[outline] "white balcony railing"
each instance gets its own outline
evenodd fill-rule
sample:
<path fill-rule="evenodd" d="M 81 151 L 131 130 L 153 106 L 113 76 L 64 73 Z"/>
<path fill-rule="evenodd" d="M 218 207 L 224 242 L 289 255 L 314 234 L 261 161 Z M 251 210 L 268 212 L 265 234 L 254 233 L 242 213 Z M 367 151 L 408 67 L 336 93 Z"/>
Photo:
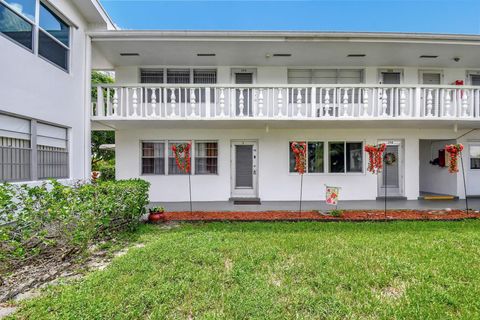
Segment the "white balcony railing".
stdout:
<path fill-rule="evenodd" d="M 446 119 L 480 120 L 480 88 L 469 86 L 454 86 L 356 85 L 149 85 L 103 85 L 93 88 L 97 93 L 97 99 L 92 104 L 92 120 L 153 119 L 165 120 L 186 119 L 220 119 L 280 119 L 316 120 L 345 119 Z"/>

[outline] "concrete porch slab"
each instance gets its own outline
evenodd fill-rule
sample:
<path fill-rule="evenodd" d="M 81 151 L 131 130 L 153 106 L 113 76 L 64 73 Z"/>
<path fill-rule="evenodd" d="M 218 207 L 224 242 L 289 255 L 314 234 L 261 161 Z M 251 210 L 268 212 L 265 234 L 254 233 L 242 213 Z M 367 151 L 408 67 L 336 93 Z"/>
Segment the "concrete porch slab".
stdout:
<path fill-rule="evenodd" d="M 259 205 L 235 205 L 229 201 L 221 201 L 217 202 L 193 202 L 193 211 L 275 211 L 279 210 L 296 211 L 300 208 L 298 201 L 264 201 Z M 465 209 L 465 200 L 458 200 L 440 201 L 412 200 L 389 200 L 387 204 L 387 209 L 414 209 L 425 210 L 444 209 L 448 208 L 455 209 Z M 337 209 L 380 210 L 384 210 L 384 201 L 363 200 L 359 201 L 340 201 Z M 176 212 L 181 211 L 189 211 L 190 206 L 188 202 L 155 202 L 150 205 L 160 205 L 165 207 L 166 211 Z M 323 201 L 304 201 L 302 204 L 302 210 L 330 210 L 336 207 L 330 206 Z M 480 210 L 480 199 L 469 199 L 469 209 Z"/>

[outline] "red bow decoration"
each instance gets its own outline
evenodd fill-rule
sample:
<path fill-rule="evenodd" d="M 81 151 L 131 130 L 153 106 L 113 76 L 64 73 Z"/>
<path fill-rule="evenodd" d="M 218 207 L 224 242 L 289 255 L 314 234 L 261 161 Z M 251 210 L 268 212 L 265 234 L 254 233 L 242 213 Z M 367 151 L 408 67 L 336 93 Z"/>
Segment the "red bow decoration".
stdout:
<path fill-rule="evenodd" d="M 458 168 L 458 158 L 462 151 L 464 147 L 462 144 L 452 144 L 450 145 L 446 145 L 445 149 L 449 154 L 449 159 L 450 159 L 448 168 L 450 173 L 456 173 L 459 171 Z"/>
<path fill-rule="evenodd" d="M 291 148 L 295 156 L 295 165 L 294 170 L 298 172 L 299 174 L 303 174 L 305 173 L 306 165 L 306 152 L 307 146 L 305 142 L 292 142 L 291 144 Z"/>
<path fill-rule="evenodd" d="M 175 159 L 177 167 L 183 172 L 186 173 L 190 173 L 191 165 L 191 157 L 190 155 L 191 143 L 183 143 L 181 144 L 173 144 L 171 148 L 174 154 Z"/>
<path fill-rule="evenodd" d="M 383 154 L 386 149 L 386 144 L 382 144 L 378 145 L 366 145 L 364 150 L 368 153 L 369 157 L 368 171 L 374 173 L 372 174 L 376 174 L 380 173 L 383 167 Z"/>

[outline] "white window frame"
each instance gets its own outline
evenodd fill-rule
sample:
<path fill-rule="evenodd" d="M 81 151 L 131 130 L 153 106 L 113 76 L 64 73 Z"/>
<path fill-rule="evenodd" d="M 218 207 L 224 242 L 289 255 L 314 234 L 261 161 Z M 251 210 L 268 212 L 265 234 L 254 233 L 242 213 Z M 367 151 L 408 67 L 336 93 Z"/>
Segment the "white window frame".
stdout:
<path fill-rule="evenodd" d="M 23 14 L 14 9 L 10 4 L 3 0 L 0 0 L 0 3 L 13 12 L 32 26 L 32 47 L 31 49 L 18 42 L 12 38 L 9 37 L 0 32 L 1 36 L 10 41 L 30 52 L 36 54 L 36 50 L 38 41 L 38 22 L 39 2 L 36 0 L 35 3 L 35 15 L 34 20 L 32 20 Z"/>
<path fill-rule="evenodd" d="M 472 160 L 471 154 L 471 150 L 470 150 L 472 146 L 479 147 L 480 147 L 480 141 L 469 141 L 468 144 L 468 170 L 474 172 L 480 172 L 480 168 L 471 168 L 471 158 Z"/>
<path fill-rule="evenodd" d="M 340 140 L 305 139 L 289 139 L 287 144 L 288 148 L 287 159 L 287 171 L 289 175 L 298 175 L 298 172 L 290 172 L 290 142 L 303 142 L 307 143 L 307 148 L 306 171 L 303 175 L 322 176 L 351 176 L 366 175 L 366 161 L 367 159 L 364 152 L 365 140 L 357 140 L 351 139 L 345 140 L 339 139 Z M 330 167 L 329 146 L 330 143 L 339 143 L 343 142 L 346 150 L 346 143 L 362 143 L 362 172 L 347 172 L 346 167 L 346 152 L 344 152 L 344 162 L 345 168 L 344 172 L 329 172 Z M 324 146 L 324 171 L 320 173 L 321 172 L 308 172 L 308 143 L 312 143 L 315 142 L 322 142 Z"/>
<path fill-rule="evenodd" d="M 167 80 L 167 74 L 168 70 L 182 69 L 184 70 L 188 69 L 190 73 L 189 80 L 189 84 L 194 84 L 194 70 L 208 70 L 215 71 L 216 75 L 216 83 L 218 83 L 218 67 L 213 66 L 211 67 L 195 67 L 193 68 L 189 66 L 157 66 L 159 67 L 151 66 L 153 67 L 146 66 L 142 66 L 138 68 L 138 82 L 141 83 L 141 74 L 143 70 L 148 71 L 163 71 L 163 83 L 159 83 L 159 85 L 168 85 Z M 198 84 L 201 85 L 203 84 Z"/>
<path fill-rule="evenodd" d="M 290 84 L 289 77 L 288 75 L 290 70 L 303 70 L 303 71 L 307 70 L 311 72 L 321 70 L 336 71 L 335 83 L 328 83 L 331 84 L 338 84 L 338 72 L 341 71 L 360 71 L 361 73 L 361 77 L 359 85 L 360 84 L 366 84 L 365 79 L 366 79 L 365 75 L 366 73 L 365 68 L 346 67 L 338 68 L 332 68 L 310 67 L 306 66 L 308 67 L 298 67 L 288 68 L 287 71 L 287 83 Z M 322 84 L 318 84 L 312 83 L 312 77 L 310 73 L 310 82 L 304 84 L 320 85 Z"/>
<path fill-rule="evenodd" d="M 472 75 L 480 76 L 480 70 L 467 70 L 466 73 L 466 84 L 468 85 L 472 85 Z"/>
<path fill-rule="evenodd" d="M 165 164 L 167 162 L 165 156 L 165 151 L 168 147 L 165 140 L 140 140 L 140 146 L 139 144 L 140 152 L 140 157 L 139 172 L 139 176 L 163 176 L 167 175 L 167 167 Z M 163 143 L 164 145 L 164 152 L 163 156 L 164 161 L 164 172 L 163 174 L 149 173 L 143 173 L 143 144 L 146 143 Z"/>
<path fill-rule="evenodd" d="M 443 69 L 419 69 L 418 72 L 418 83 L 423 84 L 424 84 L 423 79 L 423 75 L 426 74 L 439 74 L 440 76 L 440 85 L 444 84 L 444 73 Z"/>
<path fill-rule="evenodd" d="M 219 141 L 217 140 L 194 140 L 192 143 L 192 153 L 191 151 L 192 157 L 192 168 L 192 172 L 194 175 L 207 176 L 218 176 L 219 174 L 219 162 L 220 154 Z M 217 168 L 216 173 L 197 173 L 196 166 L 195 164 L 197 156 L 196 155 L 196 144 L 198 143 L 216 143 L 217 145 L 217 157 L 216 155 L 217 163 Z M 200 157 L 198 158 L 203 158 L 208 159 L 208 157 Z"/>
<path fill-rule="evenodd" d="M 26 47 L 20 43 L 2 33 L 0 35 L 32 53 L 41 59 L 47 62 L 65 72 L 70 74 L 72 59 L 72 50 L 71 50 L 73 38 L 73 28 L 79 28 L 74 24 L 49 2 L 42 0 L 35 0 L 35 16 L 33 21 L 29 18 L 16 10 L 8 3 L 4 0 L 0 0 L 0 3 L 6 7 L 28 23 L 32 25 L 32 49 Z M 67 46 L 54 37 L 47 31 L 40 27 L 40 8 L 42 4 L 51 11 L 69 27 L 69 46 Z M 65 69 L 39 54 L 39 43 L 40 31 L 65 48 L 68 52 L 67 57 L 67 68 Z"/>

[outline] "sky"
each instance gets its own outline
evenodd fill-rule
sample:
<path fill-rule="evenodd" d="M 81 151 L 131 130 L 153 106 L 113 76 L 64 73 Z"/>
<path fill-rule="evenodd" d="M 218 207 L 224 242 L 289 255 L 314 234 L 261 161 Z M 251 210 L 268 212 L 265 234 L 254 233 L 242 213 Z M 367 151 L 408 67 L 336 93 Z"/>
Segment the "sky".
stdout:
<path fill-rule="evenodd" d="M 233 1 L 221 0 L 99 0 L 115 22 L 121 29 L 166 30 L 269 30 L 316 31 L 398 32 L 412 32 L 466 34 L 480 34 L 480 0 L 309 0 L 282 0 L 278 1 L 268 0 Z"/>

